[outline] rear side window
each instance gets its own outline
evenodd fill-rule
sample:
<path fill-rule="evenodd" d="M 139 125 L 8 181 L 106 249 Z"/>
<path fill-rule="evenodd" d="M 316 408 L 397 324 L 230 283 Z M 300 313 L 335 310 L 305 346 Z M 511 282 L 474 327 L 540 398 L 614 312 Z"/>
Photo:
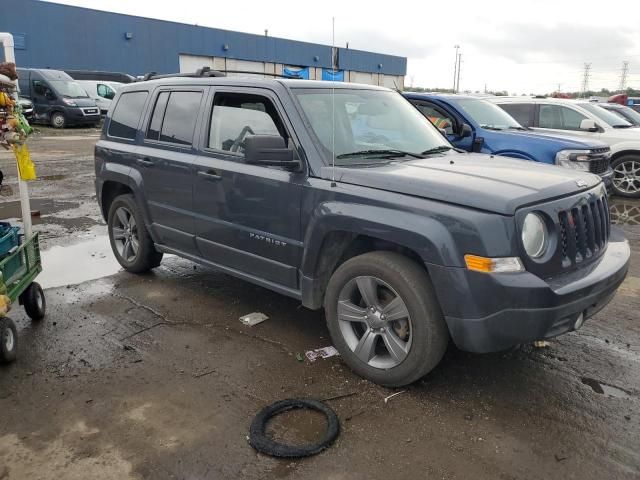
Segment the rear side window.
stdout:
<path fill-rule="evenodd" d="M 147 133 L 147 138 L 180 145 L 192 145 L 194 130 L 203 94 L 202 92 L 184 91 L 173 91 L 171 92 L 162 92 L 158 95 Z"/>
<path fill-rule="evenodd" d="M 514 118 L 522 125 L 528 127 L 532 127 L 534 104 L 522 104 L 511 103 L 507 104 L 500 104 L 499 106 L 508 113 Z"/>
<path fill-rule="evenodd" d="M 127 139 L 135 139 L 136 132 L 138 124 L 148 93 L 145 91 L 140 91 L 136 92 L 128 92 L 122 94 L 112 114 L 109 126 L 108 133 L 109 137 L 115 137 Z"/>

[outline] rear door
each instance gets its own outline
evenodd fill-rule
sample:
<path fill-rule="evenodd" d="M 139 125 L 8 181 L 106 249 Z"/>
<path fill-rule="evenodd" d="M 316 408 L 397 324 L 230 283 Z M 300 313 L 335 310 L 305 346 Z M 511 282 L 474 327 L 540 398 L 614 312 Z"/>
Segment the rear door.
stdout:
<path fill-rule="evenodd" d="M 536 130 L 561 134 L 569 134 L 588 138 L 597 139 L 601 136 L 599 132 L 591 132 L 580 129 L 581 121 L 590 118 L 575 109 L 565 105 L 546 103 L 539 103 L 537 109 Z"/>
<path fill-rule="evenodd" d="M 192 173 L 196 150 L 194 145 L 198 140 L 198 133 L 195 127 L 201 114 L 201 105 L 206 93 L 206 88 L 179 87 L 181 88 L 160 88 L 155 91 L 144 127 L 144 139 L 137 151 L 137 156 L 134 167 L 141 177 L 152 229 L 159 243 L 175 250 L 190 254 L 196 253 L 193 211 L 192 186 Z"/>
<path fill-rule="evenodd" d="M 533 127 L 535 122 L 536 105 L 532 103 L 505 103 L 498 105 L 514 118 L 524 127 Z"/>
<path fill-rule="evenodd" d="M 244 160 L 243 140 L 250 135 L 281 135 L 289 147 L 297 152 L 297 142 L 292 135 L 293 131 L 276 96 L 266 89 L 228 88 L 211 92 L 202 133 L 202 152 L 196 161 L 194 184 L 194 209 L 197 217 L 196 226 L 197 245 L 202 256 L 212 262 L 293 290 L 298 288 L 297 267 L 301 261 L 302 249 L 300 225 L 301 193 L 306 174 L 290 172 L 283 168 L 247 164 Z"/>

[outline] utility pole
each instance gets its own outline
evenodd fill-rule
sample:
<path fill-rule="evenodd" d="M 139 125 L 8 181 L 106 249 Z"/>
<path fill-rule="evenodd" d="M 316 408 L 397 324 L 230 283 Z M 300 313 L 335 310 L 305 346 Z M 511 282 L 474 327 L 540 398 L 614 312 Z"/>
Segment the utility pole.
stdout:
<path fill-rule="evenodd" d="M 457 43 L 454 47 L 456 52 L 455 55 L 454 69 L 453 80 L 453 93 L 456 93 L 456 80 L 457 76 L 458 60 L 458 51 L 460 47 Z"/>
<path fill-rule="evenodd" d="M 624 60 L 623 64 L 622 71 L 620 79 L 619 92 L 623 94 L 626 88 L 627 77 L 629 68 L 629 62 Z"/>
<path fill-rule="evenodd" d="M 457 57 L 457 81 L 455 91 L 455 93 L 458 93 L 460 88 L 460 76 L 461 64 L 461 60 L 462 54 L 458 52 Z"/>
<path fill-rule="evenodd" d="M 591 67 L 591 63 L 584 63 L 583 81 L 582 84 L 582 96 L 586 98 L 586 92 L 588 91 L 589 87 L 589 79 Z"/>

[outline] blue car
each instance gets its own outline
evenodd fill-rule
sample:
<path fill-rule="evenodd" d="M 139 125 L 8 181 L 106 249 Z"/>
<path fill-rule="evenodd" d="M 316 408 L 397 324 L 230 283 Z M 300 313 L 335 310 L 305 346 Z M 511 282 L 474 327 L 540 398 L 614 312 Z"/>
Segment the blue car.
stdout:
<path fill-rule="evenodd" d="M 610 185 L 613 173 L 610 167 L 610 147 L 602 142 L 566 136 L 554 136 L 532 131 L 522 126 L 506 112 L 496 105 L 481 98 L 469 96 L 404 92 L 405 97 L 412 103 L 437 127 L 443 132 L 454 146 L 467 151 L 506 156 L 524 160 L 535 161 L 593 173 L 602 177 L 606 185 Z"/>

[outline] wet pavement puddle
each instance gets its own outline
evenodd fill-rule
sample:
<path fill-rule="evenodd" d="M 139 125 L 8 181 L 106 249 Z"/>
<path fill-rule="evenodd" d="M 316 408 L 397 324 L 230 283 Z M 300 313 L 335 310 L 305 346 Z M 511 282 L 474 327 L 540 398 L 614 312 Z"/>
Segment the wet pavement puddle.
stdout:
<path fill-rule="evenodd" d="M 620 388 L 605 384 L 598 381 L 592 378 L 586 377 L 581 378 L 582 383 L 588 386 L 596 393 L 605 395 L 609 397 L 629 399 L 632 396 Z"/>
<path fill-rule="evenodd" d="M 117 273 L 121 268 L 112 253 L 108 237 L 104 234 L 75 244 L 63 246 L 55 246 L 42 252 L 43 271 L 38 277 L 37 281 L 45 288 L 50 288 L 82 283 L 91 280 L 97 279 Z"/>
<path fill-rule="evenodd" d="M 51 214 L 74 208 L 78 208 L 80 204 L 77 202 L 62 201 L 46 199 L 32 199 L 30 203 L 31 211 L 37 211 L 41 214 L 37 216 L 32 216 L 32 223 L 35 225 L 41 223 L 41 215 Z M 21 206 L 20 201 L 11 201 L 0 204 L 0 219 L 5 219 L 2 221 L 12 221 L 13 224 L 21 219 Z"/>

